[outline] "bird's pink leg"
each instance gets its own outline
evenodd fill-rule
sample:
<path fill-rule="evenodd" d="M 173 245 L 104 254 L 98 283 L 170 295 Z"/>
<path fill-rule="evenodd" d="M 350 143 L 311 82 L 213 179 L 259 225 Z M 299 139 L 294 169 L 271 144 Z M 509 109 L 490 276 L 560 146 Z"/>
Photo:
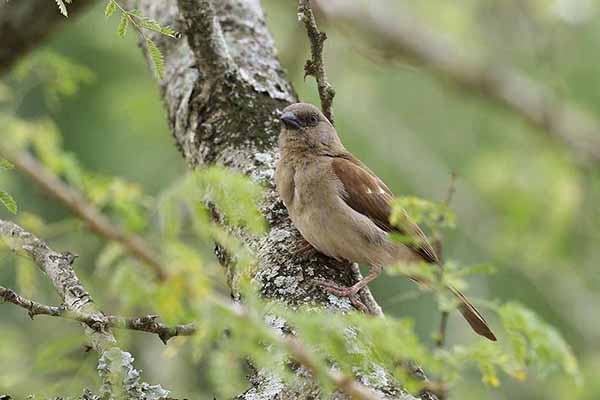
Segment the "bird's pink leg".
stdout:
<path fill-rule="evenodd" d="M 373 267 L 370 268 L 368 275 L 361 280 L 350 287 L 342 287 L 321 279 L 316 279 L 315 282 L 318 285 L 324 290 L 330 293 L 339 297 L 343 297 L 350 298 L 357 294 L 358 292 L 372 281 L 376 279 L 382 272 L 382 267 Z"/>

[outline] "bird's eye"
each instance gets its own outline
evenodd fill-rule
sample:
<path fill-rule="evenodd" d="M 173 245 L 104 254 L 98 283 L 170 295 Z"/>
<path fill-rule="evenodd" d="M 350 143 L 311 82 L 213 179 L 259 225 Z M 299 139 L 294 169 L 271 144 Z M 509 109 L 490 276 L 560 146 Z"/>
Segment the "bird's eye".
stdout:
<path fill-rule="evenodd" d="M 310 122 L 312 126 L 316 125 L 318 122 L 318 117 L 314 115 L 313 114 L 310 118 Z"/>

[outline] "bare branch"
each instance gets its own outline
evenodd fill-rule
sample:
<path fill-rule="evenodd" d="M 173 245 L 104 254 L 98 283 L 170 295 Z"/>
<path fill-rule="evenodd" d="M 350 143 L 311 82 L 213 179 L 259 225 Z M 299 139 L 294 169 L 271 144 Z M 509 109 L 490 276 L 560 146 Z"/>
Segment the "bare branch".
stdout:
<path fill-rule="evenodd" d="M 298 7 L 298 17 L 300 21 L 304 23 L 307 34 L 310 42 L 311 52 L 311 59 L 307 60 L 304 68 L 305 72 L 305 76 L 313 76 L 317 82 L 319 95 L 323 112 L 332 124 L 335 124 L 332 106 L 334 97 L 336 93 L 333 87 L 329 82 L 327 76 L 323 58 L 324 43 L 327 38 L 326 33 L 320 31 L 317 25 L 315 16 L 310 4 L 310 0 L 299 0 Z"/>
<path fill-rule="evenodd" d="M 0 286 L 0 298 L 4 300 L 27 310 L 29 316 L 33 319 L 37 315 L 44 315 L 60 317 L 64 314 L 66 310 L 64 307 L 48 306 L 25 298 L 10 289 Z"/>
<path fill-rule="evenodd" d="M 15 168 L 25 174 L 87 224 L 90 230 L 98 235 L 121 244 L 130 254 L 142 262 L 142 264 L 150 268 L 159 280 L 167 279 L 167 274 L 159 258 L 151 249 L 141 237 L 127 232 L 115 225 L 74 189 L 67 185 L 55 176 L 25 151 L 14 154 L 0 145 L 0 154 L 15 165 Z"/>
<path fill-rule="evenodd" d="M 362 7 L 363 3 L 340 0 L 316 0 L 319 7 L 329 19 L 338 23 L 348 23 L 362 31 L 379 46 L 416 63 L 436 73 L 439 78 L 450 81 L 462 89 L 480 94 L 520 116 L 534 128 L 543 130 L 552 137 L 569 146 L 580 162 L 600 162 L 600 124 L 586 113 L 552 93 L 548 88 L 532 80 L 523 73 L 508 65 L 485 63 L 471 57 L 448 41 L 440 34 L 429 29 L 407 10 L 400 13 L 389 14 L 381 4 L 370 3 L 369 7 Z"/>
<path fill-rule="evenodd" d="M 158 335 L 162 342 L 165 344 L 172 338 L 178 336 L 190 336 L 195 334 L 197 330 L 196 326 L 192 324 L 168 326 L 160 322 L 158 315 L 150 315 L 139 317 L 128 318 L 120 316 L 97 314 L 92 314 L 79 311 L 71 311 L 63 306 L 49 306 L 24 298 L 11 289 L 0 286 L 0 297 L 6 301 L 28 310 L 28 315 L 32 318 L 37 315 L 42 315 L 51 316 L 78 321 L 97 331 L 102 331 L 108 328 L 113 328 L 126 329 L 150 333 Z"/>
<path fill-rule="evenodd" d="M 72 267 L 77 256 L 68 252 L 60 253 L 53 250 L 44 242 L 14 223 L 5 221 L 0 219 L 0 236 L 13 250 L 24 254 L 32 258 L 38 266 L 47 276 L 62 300 L 66 312 L 77 314 L 84 313 L 102 321 L 103 314 L 98 311 L 88 293 L 79 280 Z M 133 357 L 119 348 L 116 340 L 108 326 L 84 324 L 85 332 L 94 350 L 100 355 L 99 366 L 100 375 L 103 380 L 102 392 L 111 393 L 113 386 L 122 387 L 129 393 L 149 394 L 148 399 L 164 397 L 169 393 L 159 386 L 151 386 L 139 379 L 140 373 L 133 365 Z M 123 378 L 126 382 L 114 383 L 115 375 L 106 359 L 120 358 L 120 365 L 128 372 Z M 14 302 L 29 306 L 28 310 L 41 311 L 47 311 L 51 314 L 60 311 L 55 309 L 46 309 L 23 298 L 12 296 L 14 292 L 6 294 Z M 122 374 L 117 370 L 117 376 Z M 159 397 L 154 395 L 165 394 Z M 132 381 L 131 376 L 136 376 Z"/>

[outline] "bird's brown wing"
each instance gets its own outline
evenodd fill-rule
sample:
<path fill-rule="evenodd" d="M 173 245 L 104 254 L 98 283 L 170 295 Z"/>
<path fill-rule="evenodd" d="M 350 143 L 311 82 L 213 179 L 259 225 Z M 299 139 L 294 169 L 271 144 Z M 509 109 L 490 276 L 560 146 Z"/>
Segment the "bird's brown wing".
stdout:
<path fill-rule="evenodd" d="M 370 171 L 365 165 L 350 154 L 344 154 L 333 157 L 332 166 L 334 172 L 345 188 L 342 195 L 345 202 L 354 210 L 370 218 L 378 227 L 387 232 L 397 232 L 409 238 L 407 245 L 420 255 L 428 262 L 439 264 L 439 260 L 433 248 L 425 235 L 418 225 L 412 221 L 407 214 L 401 228 L 390 224 L 391 204 L 393 194 L 383 181 Z"/>
<path fill-rule="evenodd" d="M 389 220 L 393 195 L 387 186 L 361 162 L 348 153 L 340 156 L 335 156 L 332 162 L 333 171 L 344 186 L 343 199 L 352 209 L 368 217 L 382 229 L 388 232 L 398 232 L 412 239 L 407 245 L 420 255 L 425 261 L 440 265 L 439 259 L 425 235 L 418 225 L 411 220 L 409 216 L 405 214 L 405 220 L 401 228 L 392 226 Z M 496 337 L 483 317 L 464 295 L 452 286 L 447 288 L 456 296 L 460 303 L 459 310 L 475 332 L 495 342 Z"/>

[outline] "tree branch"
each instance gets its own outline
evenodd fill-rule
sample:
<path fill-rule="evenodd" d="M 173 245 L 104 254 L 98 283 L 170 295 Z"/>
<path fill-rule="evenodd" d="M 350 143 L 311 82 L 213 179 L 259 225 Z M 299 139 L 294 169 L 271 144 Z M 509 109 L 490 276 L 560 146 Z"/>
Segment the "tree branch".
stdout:
<path fill-rule="evenodd" d="M 13 250 L 31 257 L 38 266 L 47 276 L 62 300 L 66 312 L 76 314 L 87 314 L 102 321 L 103 315 L 97 310 L 90 296 L 77 277 L 72 267 L 77 256 L 68 252 L 60 253 L 53 250 L 44 242 L 14 223 L 5 221 L 0 219 L 0 236 Z M 146 398 L 150 400 L 159 399 L 169 394 L 159 386 L 152 386 L 139 380 L 140 374 L 133 366 L 133 358 L 130 354 L 119 349 L 116 340 L 108 326 L 97 326 L 84 324 L 85 333 L 91 343 L 93 349 L 100 355 L 100 359 L 98 368 L 103 382 L 102 392 L 112 394 L 112 388 L 121 388 L 129 394 L 136 393 L 147 394 Z M 20 303 L 30 306 L 29 310 L 56 312 L 59 310 L 47 309 L 20 297 L 16 298 L 9 293 L 7 296 Z M 111 362 L 118 359 L 119 371 L 112 370 Z M 114 382 L 116 376 L 122 376 L 123 382 Z"/>
<path fill-rule="evenodd" d="M 372 4 L 363 8 L 362 3 L 339 0 L 316 0 L 319 7 L 328 18 L 337 23 L 348 23 L 362 32 L 379 46 L 425 67 L 442 79 L 449 80 L 460 88 L 479 94 L 517 114 L 533 127 L 544 131 L 550 136 L 567 145 L 580 162 L 600 162 L 600 124 L 586 113 L 552 93 L 549 89 L 509 65 L 484 63 L 470 57 L 439 34 L 420 23 L 419 19 L 406 10 L 401 13 L 388 14 L 380 4 Z"/>
<path fill-rule="evenodd" d="M 78 192 L 63 182 L 44 167 L 34 158 L 25 152 L 18 152 L 14 154 L 0 145 L 0 152 L 2 156 L 14 164 L 15 168 L 29 177 L 39 186 L 60 202 L 78 217 L 85 222 L 90 230 L 98 235 L 119 243 L 131 255 L 136 258 L 149 268 L 159 280 L 167 279 L 167 274 L 159 258 L 141 237 L 127 232 L 114 224 L 89 202 Z"/>
<path fill-rule="evenodd" d="M 38 315 L 43 315 L 63 318 L 80 322 L 97 331 L 101 331 L 111 328 L 125 329 L 145 332 L 157 335 L 165 345 L 172 338 L 178 336 L 190 336 L 196 334 L 197 330 L 196 326 L 192 324 L 168 326 L 160 322 L 157 315 L 150 315 L 139 317 L 128 318 L 120 316 L 97 314 L 91 314 L 79 311 L 69 311 L 65 306 L 49 306 L 24 298 L 11 289 L 0 286 L 0 297 L 6 301 L 23 308 L 27 310 L 29 315 L 32 319 Z"/>
<path fill-rule="evenodd" d="M 25 298 L 10 289 L 0 286 L 0 298 L 4 300 L 27 310 L 29 316 L 33 319 L 37 315 L 45 315 L 59 317 L 65 314 L 66 309 L 63 307 L 48 306 Z"/>
<path fill-rule="evenodd" d="M 152 315 L 135 318 L 128 318 L 117 316 L 111 316 L 99 314 L 90 314 L 79 311 L 71 311 L 64 307 L 48 306 L 25 298 L 10 289 L 0 286 L 0 298 L 27 310 L 29 315 L 32 319 L 37 315 L 44 315 L 64 318 L 81 322 L 96 331 L 103 331 L 109 328 L 119 328 L 140 331 L 157 334 L 166 346 L 169 339 L 176 336 L 191 336 L 197 334 L 197 328 L 194 324 L 180 325 L 170 327 L 157 321 L 159 316 Z M 310 371 L 315 376 L 319 373 L 318 368 L 313 361 L 313 357 L 299 339 L 288 336 L 282 337 L 274 333 L 273 338 L 285 347 L 292 358 Z M 380 398 L 376 393 L 348 377 L 336 371 L 330 370 L 326 374 L 338 388 L 354 398 L 364 400 L 379 400 Z M 234 307 L 224 302 L 219 303 L 241 317 L 245 317 L 248 313 L 244 307 L 240 305 Z"/>
<path fill-rule="evenodd" d="M 310 42 L 311 52 L 311 59 L 307 60 L 304 68 L 305 72 L 305 76 L 313 76 L 317 82 L 319 95 L 323 112 L 332 124 L 335 124 L 332 106 L 336 92 L 328 80 L 323 59 L 324 42 L 326 41 L 327 37 L 326 33 L 320 31 L 309 0 L 299 0 L 298 7 L 298 19 L 303 22 Z"/>
<path fill-rule="evenodd" d="M 0 37 L 2 41 L 0 48 L 0 75 L 6 72 L 18 59 L 41 43 L 55 28 L 70 20 L 61 15 L 54 1 L 44 0 L 9 0 L 0 2 Z M 69 5 L 69 12 L 72 16 L 94 3 L 94 0 L 78 0 Z"/>

